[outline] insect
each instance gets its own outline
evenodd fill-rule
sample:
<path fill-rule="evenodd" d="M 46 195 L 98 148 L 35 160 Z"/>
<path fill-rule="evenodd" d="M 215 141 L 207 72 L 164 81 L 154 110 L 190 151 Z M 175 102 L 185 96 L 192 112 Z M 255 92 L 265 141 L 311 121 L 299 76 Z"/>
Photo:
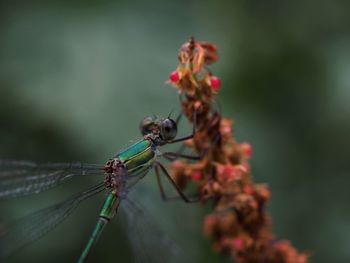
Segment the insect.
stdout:
<path fill-rule="evenodd" d="M 140 128 L 143 138 L 132 145 L 116 154 L 114 158 L 110 159 L 103 166 L 80 163 L 60 163 L 40 164 L 24 161 L 0 161 L 0 199 L 12 198 L 39 193 L 59 185 L 75 177 L 94 175 L 104 175 L 104 181 L 87 190 L 77 194 L 65 201 L 41 210 L 26 217 L 19 221 L 15 227 L 0 237 L 0 257 L 6 257 L 27 244 L 38 239 L 64 220 L 81 202 L 106 190 L 108 194 L 100 211 L 97 222 L 88 241 L 77 262 L 85 262 L 92 248 L 107 225 L 116 214 L 121 201 L 126 198 L 129 190 L 147 174 L 150 170 L 154 168 L 161 196 L 165 200 L 171 199 L 166 196 L 161 181 L 161 172 L 169 180 L 183 201 L 188 202 L 197 201 L 193 199 L 189 199 L 180 189 L 159 160 L 161 156 L 172 161 L 176 158 L 185 158 L 199 161 L 199 156 L 186 155 L 179 152 L 161 152 L 160 147 L 167 144 L 179 143 L 194 137 L 196 130 L 196 113 L 193 112 L 193 125 L 191 134 L 177 139 L 177 126 L 182 114 L 175 121 L 168 116 L 167 118 L 147 117 L 140 123 Z"/>

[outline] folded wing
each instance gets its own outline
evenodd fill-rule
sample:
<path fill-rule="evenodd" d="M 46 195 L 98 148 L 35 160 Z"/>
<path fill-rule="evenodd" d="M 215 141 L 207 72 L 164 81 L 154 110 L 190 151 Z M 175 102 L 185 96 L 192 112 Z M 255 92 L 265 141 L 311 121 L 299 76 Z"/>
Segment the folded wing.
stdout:
<path fill-rule="evenodd" d="M 38 164 L 34 162 L 22 161 L 0 160 L 0 199 L 5 199 L 23 196 L 44 191 L 54 187 L 72 178 L 80 176 L 100 175 L 102 180 L 103 176 L 102 165 L 98 165 L 79 163 L 58 163 Z"/>

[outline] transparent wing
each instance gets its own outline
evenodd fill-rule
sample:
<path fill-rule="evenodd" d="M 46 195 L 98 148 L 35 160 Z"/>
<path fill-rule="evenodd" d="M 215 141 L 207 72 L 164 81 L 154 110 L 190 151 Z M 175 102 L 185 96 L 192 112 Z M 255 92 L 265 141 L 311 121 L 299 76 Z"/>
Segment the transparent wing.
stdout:
<path fill-rule="evenodd" d="M 4 234 L 0 236 L 0 259 L 10 255 L 26 245 L 38 239 L 54 228 L 60 223 L 83 201 L 99 193 L 105 189 L 103 183 L 101 183 L 62 202 L 38 211 L 23 218 L 14 223 Z"/>
<path fill-rule="evenodd" d="M 40 192 L 44 191 L 56 186 L 69 179 L 77 176 L 96 175 L 103 175 L 102 165 L 97 165 L 78 163 L 60 163 L 38 164 L 34 162 L 24 161 L 18 161 L 0 160 L 0 199 L 12 198 Z"/>
<path fill-rule="evenodd" d="M 144 165 L 144 166 L 139 168 L 142 168 L 138 170 L 131 173 L 128 173 L 126 179 L 126 190 L 128 191 L 133 187 L 147 175 L 152 168 L 152 166 L 150 165 Z"/>
<path fill-rule="evenodd" d="M 122 213 L 124 221 L 128 230 L 128 238 L 133 250 L 133 261 L 139 263 L 160 263 L 169 262 L 167 263 L 176 262 L 194 262 L 192 256 L 186 253 L 184 249 L 167 233 L 161 230 L 150 214 L 142 207 L 137 203 L 128 198 L 121 203 Z"/>

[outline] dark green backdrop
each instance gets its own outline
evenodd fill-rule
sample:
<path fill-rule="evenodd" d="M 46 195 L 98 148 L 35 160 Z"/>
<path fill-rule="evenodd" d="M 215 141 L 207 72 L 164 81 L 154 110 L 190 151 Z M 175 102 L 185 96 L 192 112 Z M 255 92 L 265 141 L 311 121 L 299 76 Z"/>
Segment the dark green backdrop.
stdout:
<path fill-rule="evenodd" d="M 298 249 L 312 251 L 312 262 L 348 262 L 350 258 L 350 192 L 349 141 L 350 111 L 350 2 L 337 0 L 283 1 L 94 1 L 52 1 L 40 4 L 35 1 L 2 1 L 0 8 L 0 158 L 45 161 L 81 161 L 101 163 L 139 136 L 138 127 L 139 120 L 146 115 L 155 113 L 165 116 L 173 109 L 178 110 L 175 90 L 163 84 L 176 65 L 178 48 L 190 36 L 217 43 L 220 53 L 220 60 L 212 69 L 222 80 L 222 89 L 218 97 L 224 115 L 235 120 L 234 132 L 239 140 L 252 142 L 254 152 L 252 163 L 253 175 L 256 182 L 268 182 L 272 191 L 272 200 L 268 208 L 273 218 L 273 230 L 279 237 L 290 239 Z M 208 241 L 201 236 L 201 219 L 205 209 L 180 203 L 167 205 L 160 201 L 154 178 L 150 175 L 136 201 L 146 203 L 148 213 L 159 230 L 167 235 L 197 262 L 221 262 L 222 259 L 211 253 Z M 74 262 L 85 243 L 96 218 L 103 195 L 85 203 L 67 220 L 51 233 L 11 258 L 9 262 Z M 91 262 L 123 262 L 145 255 L 158 256 L 163 249 L 142 247 L 138 252 L 133 251 L 127 237 L 127 228 L 116 219 L 108 229 L 91 256 Z M 82 182 L 78 180 L 42 195 L 10 201 L 0 201 L 0 222 L 7 223 L 30 212 L 63 199 L 93 183 L 96 179 Z M 147 232 L 146 239 L 152 240 L 152 234 Z"/>

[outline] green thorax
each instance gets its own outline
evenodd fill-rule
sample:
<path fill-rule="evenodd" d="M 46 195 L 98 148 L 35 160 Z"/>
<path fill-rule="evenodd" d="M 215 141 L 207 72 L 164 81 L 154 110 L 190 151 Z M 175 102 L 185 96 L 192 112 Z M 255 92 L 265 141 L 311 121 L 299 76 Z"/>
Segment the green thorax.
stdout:
<path fill-rule="evenodd" d="M 137 142 L 126 149 L 117 154 L 116 158 L 117 158 L 123 162 L 126 167 L 128 171 L 145 166 L 149 166 L 155 158 L 155 150 L 151 141 L 146 139 L 144 139 Z"/>

